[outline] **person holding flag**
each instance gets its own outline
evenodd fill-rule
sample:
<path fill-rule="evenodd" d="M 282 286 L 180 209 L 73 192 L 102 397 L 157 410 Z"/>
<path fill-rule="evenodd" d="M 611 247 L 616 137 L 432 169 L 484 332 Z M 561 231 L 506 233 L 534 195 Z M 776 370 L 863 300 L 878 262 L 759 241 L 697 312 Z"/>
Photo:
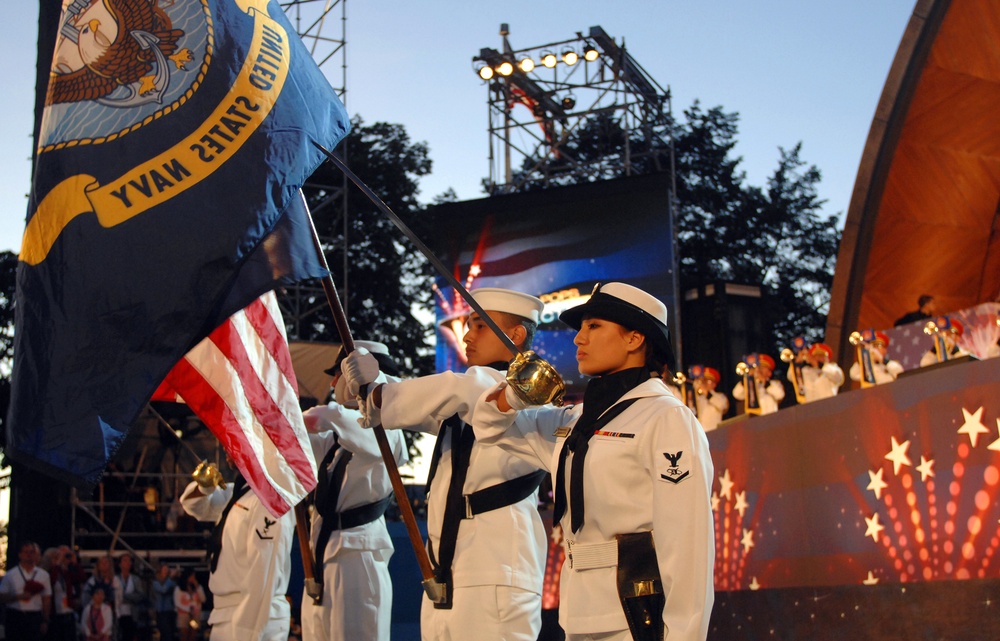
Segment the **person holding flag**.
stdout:
<path fill-rule="evenodd" d="M 545 472 L 497 448 L 482 447 L 471 429 L 472 410 L 480 394 L 502 380 L 514 353 L 488 326 L 476 311 L 469 316 L 464 340 L 469 367 L 465 373 L 448 372 L 378 385 L 378 360 L 364 348 L 354 351 L 341 363 L 348 394 L 356 398 L 365 389 L 368 398 L 360 404 L 364 426 L 382 425 L 388 431 L 405 427 L 437 435 L 427 483 L 428 549 L 436 581 L 445 588 L 441 599 L 435 602 L 425 595 L 421 608 L 421 637 L 426 641 L 464 640 L 474 633 L 485 639 L 536 641 L 541 627 L 541 596 L 545 564 L 546 534 L 537 509 L 538 488 Z M 504 288 L 481 288 L 471 292 L 472 297 L 520 351 L 530 348 L 544 305 L 539 298 Z"/>
<path fill-rule="evenodd" d="M 330 384 L 335 398 L 328 404 L 311 408 L 303 414 L 319 472 L 319 481 L 314 494 L 310 538 L 315 586 L 306 585 L 306 592 L 313 600 L 304 599 L 301 607 L 302 641 L 390 641 L 393 588 L 388 565 L 394 549 L 383 515 L 392 498 L 392 485 L 374 433 L 360 426 L 361 415 L 355 399 L 347 395 L 341 369 L 346 353 L 342 350 L 334 364 L 325 372 L 333 377 Z M 376 359 L 383 374 L 395 379 L 400 373 L 383 343 L 358 340 L 354 345 L 368 350 Z M 408 461 L 407 447 L 401 430 L 391 430 L 386 433 L 398 467 Z"/>

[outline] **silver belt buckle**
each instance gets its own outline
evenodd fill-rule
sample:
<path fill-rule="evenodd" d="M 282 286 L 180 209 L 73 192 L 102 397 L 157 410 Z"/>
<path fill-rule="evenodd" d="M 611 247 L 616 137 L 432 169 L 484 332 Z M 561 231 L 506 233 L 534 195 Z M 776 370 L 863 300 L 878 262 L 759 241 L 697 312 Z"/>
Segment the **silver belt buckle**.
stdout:
<path fill-rule="evenodd" d="M 465 503 L 465 518 L 470 520 L 474 518 L 474 516 L 471 505 L 470 500 L 470 495 L 463 495 Z"/>

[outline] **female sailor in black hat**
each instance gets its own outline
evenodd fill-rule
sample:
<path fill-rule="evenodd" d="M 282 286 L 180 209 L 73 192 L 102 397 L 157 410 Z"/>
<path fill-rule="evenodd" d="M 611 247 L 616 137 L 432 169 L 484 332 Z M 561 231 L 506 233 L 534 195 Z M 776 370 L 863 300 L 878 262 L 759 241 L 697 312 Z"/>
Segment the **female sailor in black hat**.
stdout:
<path fill-rule="evenodd" d="M 588 639 L 705 639 L 713 600 L 714 531 L 710 497 L 714 471 L 706 437 L 692 412 L 673 395 L 657 374 L 672 358 L 665 305 L 649 294 L 625 283 L 598 284 L 588 302 L 563 312 L 559 319 L 575 329 L 579 372 L 590 377 L 582 405 L 560 408 L 551 406 L 529 407 L 513 387 L 502 384 L 484 394 L 475 408 L 473 423 L 479 443 L 494 444 L 551 471 L 556 505 L 554 519 L 562 528 L 567 555 L 560 581 L 560 622 L 570 641 Z"/>

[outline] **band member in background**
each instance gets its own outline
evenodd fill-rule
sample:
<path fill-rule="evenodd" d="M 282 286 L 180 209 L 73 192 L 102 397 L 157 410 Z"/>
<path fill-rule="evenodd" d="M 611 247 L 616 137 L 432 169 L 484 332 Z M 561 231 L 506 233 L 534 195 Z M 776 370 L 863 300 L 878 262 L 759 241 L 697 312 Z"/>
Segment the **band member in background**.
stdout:
<path fill-rule="evenodd" d="M 310 534 L 314 575 L 319 586 L 319 600 L 304 598 L 301 610 L 303 641 L 390 641 L 393 590 L 388 565 L 394 549 L 383 515 L 393 495 L 391 481 L 374 433 L 361 427 L 357 402 L 346 395 L 340 367 L 345 355 L 343 351 L 332 367 L 324 371 L 333 377 L 331 383 L 335 398 L 329 404 L 312 408 L 303 413 L 320 478 L 314 495 Z M 358 340 L 356 346 L 368 349 L 376 358 L 383 373 L 395 377 L 400 373 L 384 344 Z M 402 431 L 392 429 L 385 433 L 398 467 L 408 461 L 407 448 Z"/>
<path fill-rule="evenodd" d="M 705 431 L 711 431 L 716 429 L 729 408 L 729 400 L 726 394 L 716 389 L 721 379 L 720 373 L 712 367 L 703 367 L 701 377 L 696 377 L 694 381 L 696 397 L 698 419 Z M 693 372 L 696 366 L 691 368 Z"/>
<path fill-rule="evenodd" d="M 870 374 L 872 378 L 869 382 L 876 385 L 895 381 L 898 375 L 903 371 L 903 366 L 897 361 L 891 360 L 888 355 L 888 348 L 890 341 L 888 335 L 880 331 L 866 330 L 865 335 L 870 334 L 873 339 L 859 345 L 859 353 L 863 355 L 867 349 L 867 356 L 870 360 Z M 850 379 L 857 381 L 862 381 L 862 364 L 856 361 L 852 365 L 849 371 Z"/>
<path fill-rule="evenodd" d="M 747 413 L 759 414 L 763 415 L 778 412 L 779 405 L 785 396 L 785 390 L 780 381 L 772 379 L 776 361 L 771 356 L 762 353 L 757 355 L 757 361 L 756 366 L 752 367 L 747 379 L 753 380 L 758 408 L 747 408 Z M 732 395 L 734 399 L 741 401 L 747 401 L 747 391 L 742 380 L 734 387 Z"/>
<path fill-rule="evenodd" d="M 211 572 L 208 585 L 214 600 L 208 623 L 212 626 L 211 641 L 287 641 L 291 611 L 286 596 L 291 566 L 290 553 L 295 531 L 295 517 L 293 509 L 276 519 L 266 509 L 240 475 L 234 483 L 222 485 L 222 476 L 214 465 L 202 462 L 195 470 L 180 500 L 185 511 L 198 520 L 217 523 L 209 544 Z"/>
<path fill-rule="evenodd" d="M 472 638 L 536 641 L 541 627 L 541 600 L 547 538 L 537 508 L 537 493 L 545 472 L 499 449 L 480 446 L 469 424 L 474 406 L 482 393 L 502 381 L 510 360 L 515 356 L 475 312 L 468 318 L 464 340 L 469 367 L 465 373 L 448 372 L 374 386 L 361 407 L 367 427 L 381 423 L 386 430 L 408 428 L 438 435 L 428 479 L 427 505 L 428 549 L 437 582 L 446 586 L 444 601 L 435 603 L 425 594 L 421 609 L 421 635 L 424 640 L 462 640 Z M 521 351 L 530 348 L 544 303 L 538 298 L 510 290 L 481 287 L 470 294 Z M 379 374 L 377 363 L 367 350 L 359 348 L 346 357 L 342 366 L 349 395 L 356 396 L 359 389 L 370 386 Z"/>
<path fill-rule="evenodd" d="M 561 568 L 559 619 L 568 641 L 652 639 L 705 640 L 713 601 L 714 530 L 710 496 L 714 470 L 706 435 L 692 412 L 670 393 L 658 373 L 672 360 L 665 305 L 646 292 L 623 283 L 600 284 L 587 302 L 562 313 L 560 319 L 575 330 L 579 372 L 590 377 L 582 405 L 530 407 L 506 381 L 483 395 L 474 411 L 474 426 L 479 440 L 526 458 L 554 474 L 555 518 L 564 532 L 567 560 Z"/>
<path fill-rule="evenodd" d="M 844 372 L 841 367 L 832 361 L 833 351 L 831 347 L 823 343 L 815 343 L 805 350 L 800 351 L 796 356 L 796 360 L 800 365 L 803 384 L 801 392 L 803 397 L 802 402 L 807 403 L 835 396 L 845 380 Z M 790 365 L 787 376 L 793 383 L 793 369 Z"/>
<path fill-rule="evenodd" d="M 964 324 L 959 320 L 946 317 L 940 317 L 935 321 L 931 321 L 925 328 L 925 332 L 929 333 L 933 340 L 933 347 L 923 354 L 920 361 L 920 367 L 924 367 L 970 354 L 957 343 L 964 333 Z"/>

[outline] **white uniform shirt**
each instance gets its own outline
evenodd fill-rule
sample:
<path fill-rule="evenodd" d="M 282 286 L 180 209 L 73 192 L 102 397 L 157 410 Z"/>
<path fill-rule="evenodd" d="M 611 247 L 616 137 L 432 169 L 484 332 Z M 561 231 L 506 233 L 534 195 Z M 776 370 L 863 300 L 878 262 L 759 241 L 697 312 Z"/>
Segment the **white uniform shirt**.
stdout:
<path fill-rule="evenodd" d="M 572 533 L 569 509 L 562 519 L 564 537 L 582 545 L 612 541 L 616 534 L 652 531 L 665 598 L 663 617 L 670 641 L 705 639 L 714 598 L 714 525 L 710 496 L 715 473 L 707 438 L 691 411 L 677 400 L 660 379 L 650 379 L 625 394 L 620 400 L 641 399 L 612 420 L 590 440 L 584 479 L 585 522 L 577 533 Z M 582 404 L 566 408 L 546 407 L 503 413 L 484 394 L 475 410 L 474 422 L 477 438 L 542 466 L 555 473 L 566 436 L 582 412 Z M 568 634 L 586 634 L 626 630 L 628 626 L 617 594 L 615 566 L 575 571 L 568 559 L 563 565 L 560 582 L 559 623 Z M 565 470 L 568 479 L 573 463 L 573 453 L 568 453 Z"/>
<path fill-rule="evenodd" d="M 872 361 L 872 369 L 876 384 L 892 383 L 903 370 L 902 365 L 897 361 L 891 360 L 886 363 Z M 861 381 L 861 369 L 859 363 L 854 362 L 849 370 L 849 374 L 852 380 Z"/>
<path fill-rule="evenodd" d="M 43 585 L 43 590 L 26 600 L 17 600 L 7 603 L 5 607 L 27 612 L 41 612 L 43 608 L 42 596 L 52 597 L 52 593 L 50 576 L 48 572 L 39 566 L 35 566 L 32 570 L 26 570 L 19 564 L 9 570 L 0 582 L 0 593 L 14 595 L 23 593 L 26 582 L 33 580 Z"/>
<path fill-rule="evenodd" d="M 711 431 L 716 429 L 729 408 L 729 399 L 724 393 L 717 391 L 713 391 L 706 394 L 697 394 L 698 419 L 705 431 Z"/>
<path fill-rule="evenodd" d="M 209 619 L 209 624 L 228 623 L 232 624 L 236 640 L 259 641 L 269 620 L 284 620 L 286 627 L 290 620 L 290 607 L 286 598 L 291 566 L 290 552 L 295 531 L 295 518 L 293 509 L 277 520 L 267 511 L 251 489 L 238 500 L 228 514 L 222 535 L 222 546 L 216 570 L 209 578 L 209 588 L 214 598 L 214 606 Z M 191 481 L 180 499 L 186 512 L 200 521 L 218 522 L 232 494 L 232 484 L 207 496 L 191 496 L 197 485 Z"/>
<path fill-rule="evenodd" d="M 455 587 L 494 585 L 512 586 L 541 594 L 547 546 L 546 534 L 538 512 L 537 492 L 515 504 L 480 514 L 461 523 L 455 549 L 452 578 Z M 472 412 L 480 395 L 504 379 L 504 373 L 488 367 L 472 367 L 465 373 L 448 372 L 387 384 L 382 390 L 381 424 L 387 429 L 404 428 L 437 434 L 443 421 L 457 413 L 468 424 L 472 424 Z M 465 495 L 534 472 L 541 466 L 530 464 L 497 448 L 483 446 L 477 442 L 473 445 L 464 491 Z M 450 443 L 445 443 L 428 498 L 428 536 L 435 552 L 439 549 L 447 493 L 452 471 L 451 464 Z"/>
<path fill-rule="evenodd" d="M 803 365 L 801 369 L 803 381 L 803 389 L 799 391 L 804 397 L 806 403 L 835 396 L 838 392 L 845 379 L 843 370 L 835 363 L 829 362 L 818 368 L 807 365 Z M 786 374 L 789 381 L 794 381 L 794 369 L 790 364 Z"/>
<path fill-rule="evenodd" d="M 393 493 L 390 477 L 373 431 L 359 426 L 360 412 L 345 408 L 336 403 L 311 408 L 304 414 L 318 417 L 317 429 L 319 433 L 308 435 L 317 465 L 320 465 L 334 443 L 339 441 L 341 448 L 352 453 L 353 457 L 347 466 L 344 481 L 341 487 L 336 508 L 338 512 L 378 501 Z M 383 518 L 370 523 L 347 529 L 333 531 L 325 551 L 325 558 L 329 559 L 342 548 L 364 550 L 394 550 Z M 398 467 L 409 461 L 405 440 L 401 432 L 387 430 L 386 435 Z M 314 509 L 311 528 L 311 542 L 314 548 L 323 520 Z M 330 463 L 331 470 L 335 467 L 342 454 L 338 452 Z"/>
<path fill-rule="evenodd" d="M 758 401 L 762 415 L 773 413 L 778 411 L 780 402 L 785 398 L 785 390 L 780 382 L 772 378 L 768 382 L 765 386 L 755 381 Z M 745 391 L 743 381 L 739 381 L 733 390 L 733 398 L 739 401 L 745 400 Z M 754 380 L 752 376 L 749 376 L 750 380 Z"/>
<path fill-rule="evenodd" d="M 332 532 L 323 552 L 323 602 L 317 607 L 307 598 L 303 604 L 303 639 L 325 640 L 355 638 L 379 641 L 389 639 L 392 586 L 387 567 L 394 548 L 383 517 L 369 523 Z M 305 417 L 315 419 L 317 433 L 308 435 L 318 468 L 334 444 L 339 443 L 340 447 L 327 468 L 332 471 L 347 451 L 353 455 L 346 467 L 336 506 L 337 513 L 378 501 L 393 493 L 390 477 L 373 431 L 359 426 L 360 412 L 332 403 L 312 408 L 305 413 Z M 405 441 L 400 431 L 387 431 L 386 436 L 398 467 L 409 461 Z M 315 553 L 323 519 L 315 508 L 312 512 L 310 542 Z M 367 551 L 370 555 L 339 554 L 345 550 Z M 369 563 L 384 565 L 384 572 L 370 569 Z M 341 577 L 341 582 L 355 585 L 338 585 L 337 576 Z"/>

